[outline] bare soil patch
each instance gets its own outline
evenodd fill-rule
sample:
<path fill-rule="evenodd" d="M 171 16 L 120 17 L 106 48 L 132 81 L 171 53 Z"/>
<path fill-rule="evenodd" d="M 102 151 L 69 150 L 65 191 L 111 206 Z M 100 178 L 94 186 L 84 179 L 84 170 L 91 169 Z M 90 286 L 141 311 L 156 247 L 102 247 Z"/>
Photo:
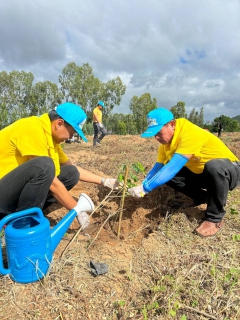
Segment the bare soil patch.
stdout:
<path fill-rule="evenodd" d="M 205 205 L 194 207 L 192 200 L 164 186 L 147 195 L 142 199 L 134 199 L 128 196 L 125 200 L 120 240 L 117 239 L 118 213 L 121 197 L 116 191 L 108 195 L 110 191 L 100 186 L 81 182 L 70 192 L 77 199 L 82 192 L 88 194 L 96 206 L 103 204 L 91 218 L 91 225 L 77 236 L 71 244 L 64 250 L 79 229 L 78 221 L 74 221 L 56 250 L 50 272 L 44 280 L 34 283 L 25 285 L 13 282 L 8 276 L 0 276 L 1 289 L 0 294 L 0 309 L 1 319 L 141 319 L 239 319 L 240 289 L 240 206 L 239 187 L 229 194 L 224 228 L 213 238 L 203 239 L 191 233 L 204 215 Z M 137 136 L 107 136 L 99 148 L 92 148 L 92 137 L 85 143 L 65 144 L 64 149 L 75 164 L 103 176 L 117 177 L 123 164 L 130 165 L 135 162 L 142 162 L 147 172 L 155 162 L 158 144 L 154 139 L 142 139 Z M 240 133 L 224 133 L 222 139 L 240 159 Z M 45 212 L 53 227 L 68 211 L 54 203 Z M 109 270 L 107 274 L 96 277 L 92 274 L 89 265 L 90 261 L 107 263 Z M 109 215 L 113 216 L 105 223 Z M 145 177 L 139 176 L 140 182 Z"/>

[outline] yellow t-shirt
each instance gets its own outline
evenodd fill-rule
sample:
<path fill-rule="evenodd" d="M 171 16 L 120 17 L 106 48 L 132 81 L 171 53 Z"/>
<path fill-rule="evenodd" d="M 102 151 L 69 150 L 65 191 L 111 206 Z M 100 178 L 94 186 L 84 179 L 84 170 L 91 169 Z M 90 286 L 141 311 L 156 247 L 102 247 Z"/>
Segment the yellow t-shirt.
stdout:
<path fill-rule="evenodd" d="M 52 138 L 51 122 L 47 113 L 39 117 L 33 116 L 28 118 L 24 118 L 17 121 L 16 122 L 0 131 L 0 178 L 1 178 L 20 165 L 28 161 L 30 156 L 48 156 L 54 160 L 56 176 L 58 176 L 60 172 L 60 164 L 66 162 L 68 159 L 67 155 L 64 153 L 60 145 L 55 143 Z"/>
<path fill-rule="evenodd" d="M 95 109 L 93 111 L 93 122 L 102 122 L 102 111 L 98 108 L 100 107 L 95 107 Z M 98 118 L 98 120 L 96 119 Z M 96 117 L 97 115 L 97 118 Z"/>
<path fill-rule="evenodd" d="M 157 162 L 164 163 L 164 164 L 168 163 L 174 154 L 175 153 L 185 155 L 191 154 L 194 156 L 184 165 L 194 173 L 199 174 L 203 172 L 204 167 L 205 163 L 212 159 L 226 158 L 233 162 L 234 161 L 239 161 L 238 159 L 228 148 L 221 140 L 211 133 L 201 128 L 187 120 L 183 118 L 179 119 L 176 119 L 176 125 L 173 138 L 170 145 L 160 145 L 158 151 Z"/>

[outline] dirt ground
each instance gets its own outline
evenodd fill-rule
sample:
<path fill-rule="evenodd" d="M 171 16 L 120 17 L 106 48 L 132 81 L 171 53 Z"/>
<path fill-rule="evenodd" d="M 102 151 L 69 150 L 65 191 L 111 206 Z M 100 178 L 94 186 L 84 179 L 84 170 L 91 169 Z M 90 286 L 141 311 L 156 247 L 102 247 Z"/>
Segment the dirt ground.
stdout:
<path fill-rule="evenodd" d="M 76 218 L 56 249 L 49 274 L 41 281 L 25 285 L 13 282 L 9 276 L 0 276 L 1 289 L 0 294 L 0 309 L 1 319 L 113 319 L 240 319 L 239 307 L 240 301 L 240 272 L 232 270 L 239 270 L 240 254 L 239 246 L 240 234 L 240 213 L 239 188 L 230 193 L 226 209 L 227 213 L 224 229 L 211 239 L 203 239 L 193 234 L 193 230 L 204 215 L 206 205 L 194 206 L 192 200 L 165 186 L 159 188 L 141 199 L 135 199 L 126 195 L 123 207 L 122 220 L 119 219 L 122 197 L 118 191 L 110 192 L 108 188 L 80 181 L 70 192 L 77 200 L 82 192 L 86 194 L 94 201 L 96 210 L 91 217 L 91 225 L 83 231 L 79 232 L 79 225 Z M 142 139 L 137 136 L 106 136 L 101 147 L 92 148 L 92 137 L 88 137 L 89 143 L 80 143 L 64 144 L 64 150 L 76 166 L 80 166 L 104 177 L 116 177 L 123 172 L 122 165 L 128 165 L 131 171 L 131 165 L 136 162 L 142 163 L 147 173 L 155 162 L 158 144 L 154 139 Z M 44 212 L 53 227 L 68 211 L 57 204 L 53 204 Z M 240 159 L 240 133 L 225 133 L 222 139 Z M 96 276 L 91 272 L 90 261 L 107 264 L 108 272 L 103 275 Z M 138 174 L 139 183 L 143 180 L 144 174 Z"/>

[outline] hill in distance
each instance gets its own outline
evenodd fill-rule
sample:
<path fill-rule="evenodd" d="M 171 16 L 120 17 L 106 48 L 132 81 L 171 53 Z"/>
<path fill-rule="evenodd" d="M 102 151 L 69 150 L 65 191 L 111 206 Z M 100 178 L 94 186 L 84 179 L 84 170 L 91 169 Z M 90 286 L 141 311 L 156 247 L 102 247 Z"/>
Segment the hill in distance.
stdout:
<path fill-rule="evenodd" d="M 230 118 L 233 120 L 238 120 L 236 121 L 240 122 L 240 115 Z"/>

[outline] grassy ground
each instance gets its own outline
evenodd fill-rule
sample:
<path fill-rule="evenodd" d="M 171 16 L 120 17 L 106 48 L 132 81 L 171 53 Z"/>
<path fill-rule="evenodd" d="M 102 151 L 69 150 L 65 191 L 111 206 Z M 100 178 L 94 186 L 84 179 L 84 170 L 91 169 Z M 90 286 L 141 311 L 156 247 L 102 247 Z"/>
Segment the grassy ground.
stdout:
<path fill-rule="evenodd" d="M 80 183 L 72 192 L 73 196 L 78 196 L 82 192 L 88 193 L 98 208 L 91 218 L 91 226 L 83 232 L 77 234 L 79 227 L 76 220 L 57 248 L 49 274 L 41 281 L 25 285 L 14 282 L 9 276 L 1 276 L 0 307 L 1 319 L 92 319 L 96 320 L 159 319 L 167 320 L 172 319 L 190 320 L 201 319 L 235 320 L 240 319 L 240 205 L 239 188 L 229 193 L 226 209 L 227 213 L 224 220 L 224 227 L 215 237 L 202 239 L 192 232 L 204 214 L 205 205 L 194 207 L 190 199 L 163 186 L 140 200 L 126 197 L 124 205 L 120 239 L 116 236 L 119 223 L 119 212 L 121 197 L 116 193 L 109 194 L 109 190 L 86 183 Z M 101 148 L 92 149 L 91 138 L 89 143 L 65 145 L 65 150 L 76 165 L 80 165 L 94 172 L 110 176 L 117 176 L 122 170 L 122 164 L 130 165 L 136 162 L 142 163 L 147 172 L 155 161 L 158 144 L 152 139 L 147 140 L 129 136 L 123 137 L 107 136 Z M 224 133 L 222 139 L 240 159 L 239 149 L 240 134 L 235 133 L 231 134 Z M 45 213 L 54 226 L 67 211 L 57 205 L 52 205 Z M 88 263 L 92 261 L 106 263 L 109 269 L 106 274 L 96 277 L 92 273 Z M 144 175 L 138 174 L 139 182 Z"/>

